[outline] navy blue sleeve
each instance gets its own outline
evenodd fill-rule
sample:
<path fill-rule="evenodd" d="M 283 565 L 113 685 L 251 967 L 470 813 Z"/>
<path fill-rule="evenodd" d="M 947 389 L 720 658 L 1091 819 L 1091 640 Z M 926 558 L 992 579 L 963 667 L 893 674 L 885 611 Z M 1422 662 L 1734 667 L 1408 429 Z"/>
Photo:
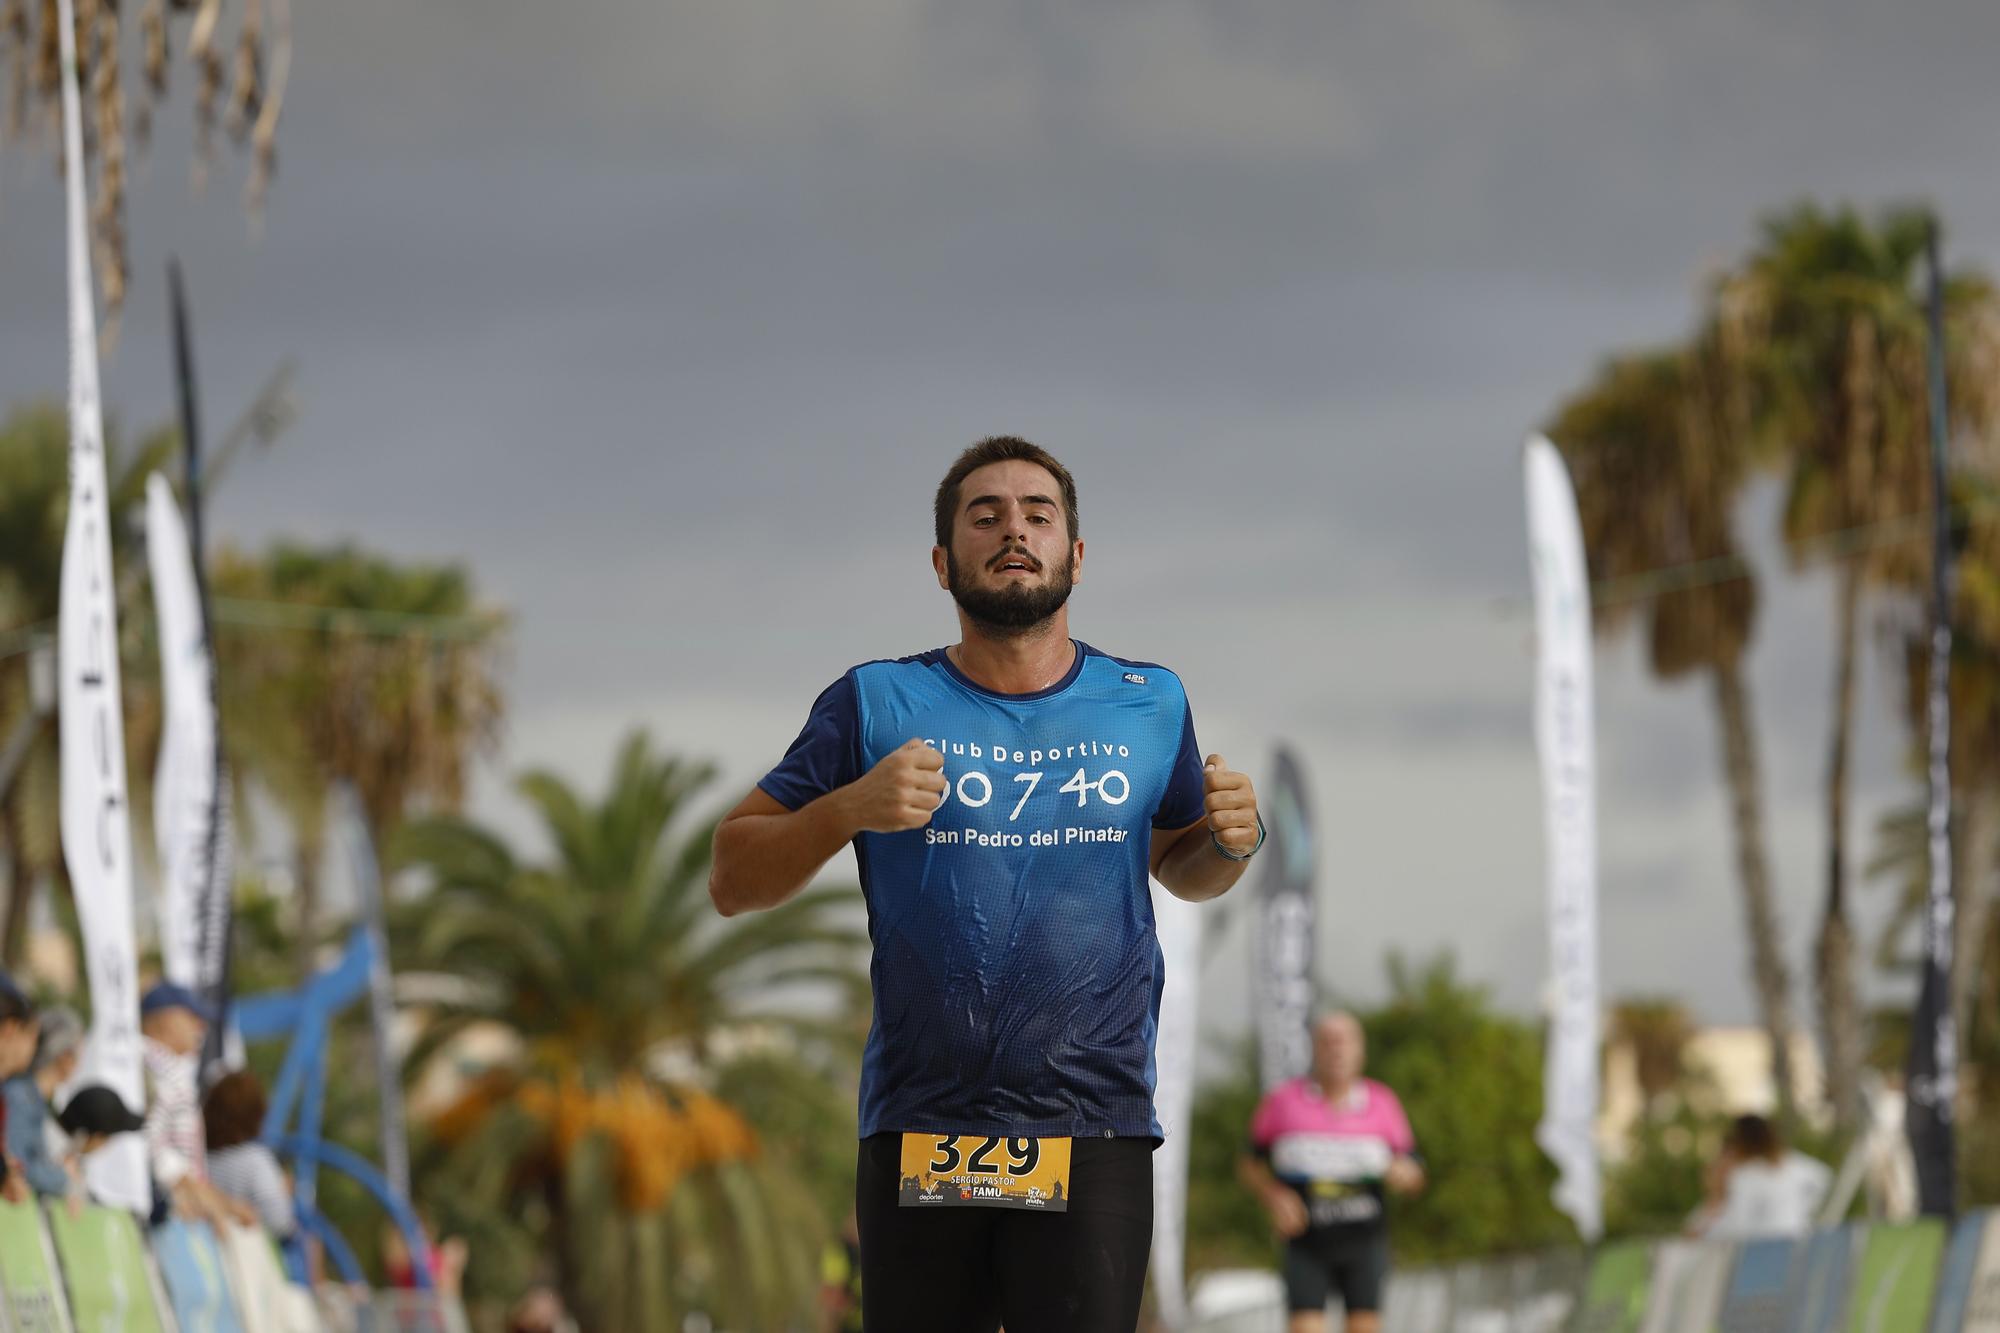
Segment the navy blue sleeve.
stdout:
<path fill-rule="evenodd" d="M 815 700 L 805 725 L 780 762 L 757 785 L 790 811 L 861 777 L 858 701 L 851 673 L 830 686 Z"/>
<path fill-rule="evenodd" d="M 1174 759 L 1167 786 L 1152 822 L 1155 829 L 1182 829 L 1202 819 L 1206 815 L 1202 757 L 1196 742 L 1191 710 L 1184 705 L 1185 710 L 1179 749 Z"/>

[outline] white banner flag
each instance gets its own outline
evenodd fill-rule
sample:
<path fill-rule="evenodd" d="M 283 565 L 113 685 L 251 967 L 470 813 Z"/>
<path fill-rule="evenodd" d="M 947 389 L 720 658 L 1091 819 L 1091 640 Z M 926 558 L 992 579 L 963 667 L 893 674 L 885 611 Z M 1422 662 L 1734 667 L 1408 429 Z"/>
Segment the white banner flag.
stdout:
<path fill-rule="evenodd" d="M 1600 1171 L 1594 1132 L 1599 1102 L 1599 1013 L 1596 911 L 1596 841 L 1590 599 L 1588 575 L 1573 489 L 1561 455 L 1547 439 L 1538 437 L 1528 442 L 1525 461 L 1528 520 L 1537 630 L 1536 732 L 1545 798 L 1552 1010 L 1545 1062 L 1545 1106 L 1536 1141 L 1560 1169 L 1553 1200 L 1574 1221 L 1585 1241 L 1595 1241 L 1603 1229 Z"/>
<path fill-rule="evenodd" d="M 1316 853 L 1311 801 L 1303 774 L 1303 764 L 1287 746 L 1277 748 L 1268 801 L 1263 803 L 1269 835 L 1256 895 L 1253 950 L 1254 1003 L 1260 1083 L 1265 1092 L 1309 1072 L 1312 1055 L 1310 1028 L 1315 980 Z"/>
<path fill-rule="evenodd" d="M 144 1110 L 145 1100 L 139 1021 L 129 821 L 113 577 L 98 377 L 93 287 L 85 231 L 86 208 L 72 0 L 58 0 L 67 212 L 67 260 L 70 349 L 70 494 L 61 570 L 59 629 L 61 836 L 84 941 L 92 1020 L 83 1078 L 110 1086 L 133 1110 Z M 87 1160 L 88 1183 L 98 1199 L 144 1213 L 152 1206 L 144 1143 L 137 1135 L 122 1135 Z"/>
<path fill-rule="evenodd" d="M 1179 899 L 1156 885 L 1152 892 L 1158 939 L 1164 963 L 1164 981 L 1155 1051 L 1155 1112 L 1166 1137 L 1153 1155 L 1154 1219 L 1151 1270 L 1154 1276 L 1160 1321 L 1170 1331 L 1185 1327 L 1187 1313 L 1184 1264 L 1187 1179 L 1198 1033 L 1198 1002 L 1202 921 L 1198 905 Z"/>
<path fill-rule="evenodd" d="M 164 722 L 154 790 L 154 825 L 163 881 L 159 909 L 160 943 L 165 974 L 171 981 L 206 992 L 219 981 L 219 973 L 201 957 L 205 925 L 216 892 L 227 893 L 227 847 L 217 835 L 219 770 L 217 764 L 213 672 L 187 531 L 167 480 L 157 472 L 148 479 L 148 553 L 160 644 Z"/>

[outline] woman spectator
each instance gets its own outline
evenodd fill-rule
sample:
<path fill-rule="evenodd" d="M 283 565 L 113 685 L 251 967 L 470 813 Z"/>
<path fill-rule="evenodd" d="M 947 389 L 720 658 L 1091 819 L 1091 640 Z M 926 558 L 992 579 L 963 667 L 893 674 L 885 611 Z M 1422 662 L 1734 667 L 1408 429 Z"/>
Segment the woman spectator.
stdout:
<path fill-rule="evenodd" d="M 51 1142 L 53 1124 L 48 1108 L 56 1091 L 75 1076 L 85 1037 L 85 1026 L 74 1010 L 58 1006 L 43 1012 L 33 1058 L 27 1070 L 7 1079 L 0 1089 L 6 1103 L 5 1144 L 7 1156 L 17 1161 L 28 1184 L 38 1195 L 69 1200 L 73 1214 L 85 1201 L 79 1166 L 67 1147 L 56 1149 Z"/>
<path fill-rule="evenodd" d="M 1709 1239 L 1738 1241 L 1803 1235 L 1810 1230 L 1831 1183 L 1833 1173 L 1824 1163 L 1789 1148 L 1777 1127 L 1762 1115 L 1741 1115 L 1733 1121 L 1721 1154 L 1711 1172 L 1709 1205 L 1695 1219 L 1690 1231 Z"/>
<path fill-rule="evenodd" d="M 288 1238 L 297 1227 L 290 1183 L 274 1152 L 258 1139 L 268 1106 L 267 1097 L 257 1077 L 245 1069 L 224 1076 L 211 1087 L 204 1102 L 203 1112 L 210 1184 L 222 1194 L 251 1205 L 265 1229 L 280 1240 Z"/>

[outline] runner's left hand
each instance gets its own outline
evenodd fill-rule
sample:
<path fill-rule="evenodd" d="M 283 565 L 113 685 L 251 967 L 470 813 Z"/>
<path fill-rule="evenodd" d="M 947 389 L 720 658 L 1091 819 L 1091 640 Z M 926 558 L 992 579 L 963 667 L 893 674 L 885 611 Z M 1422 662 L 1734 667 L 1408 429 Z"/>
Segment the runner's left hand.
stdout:
<path fill-rule="evenodd" d="M 1246 856 L 1256 847 L 1258 839 L 1258 817 L 1255 791 L 1248 775 L 1230 770 L 1222 756 L 1218 753 L 1208 755 L 1203 772 L 1204 802 L 1207 825 L 1215 840 L 1235 856 Z"/>

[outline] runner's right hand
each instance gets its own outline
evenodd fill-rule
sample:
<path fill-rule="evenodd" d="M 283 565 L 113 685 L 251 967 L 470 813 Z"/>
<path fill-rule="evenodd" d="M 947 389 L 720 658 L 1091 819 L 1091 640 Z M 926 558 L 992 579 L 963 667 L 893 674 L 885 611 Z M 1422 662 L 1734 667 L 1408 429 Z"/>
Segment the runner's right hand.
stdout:
<path fill-rule="evenodd" d="M 1264 1201 L 1275 1228 L 1281 1236 L 1290 1239 L 1302 1235 L 1308 1229 L 1309 1217 L 1304 1201 L 1292 1190 L 1280 1187 L 1267 1192 Z"/>
<path fill-rule="evenodd" d="M 948 783 L 942 772 L 944 760 L 940 752 L 913 738 L 885 756 L 851 788 L 855 817 L 862 831 L 890 833 L 916 829 L 927 824 L 944 797 Z"/>

